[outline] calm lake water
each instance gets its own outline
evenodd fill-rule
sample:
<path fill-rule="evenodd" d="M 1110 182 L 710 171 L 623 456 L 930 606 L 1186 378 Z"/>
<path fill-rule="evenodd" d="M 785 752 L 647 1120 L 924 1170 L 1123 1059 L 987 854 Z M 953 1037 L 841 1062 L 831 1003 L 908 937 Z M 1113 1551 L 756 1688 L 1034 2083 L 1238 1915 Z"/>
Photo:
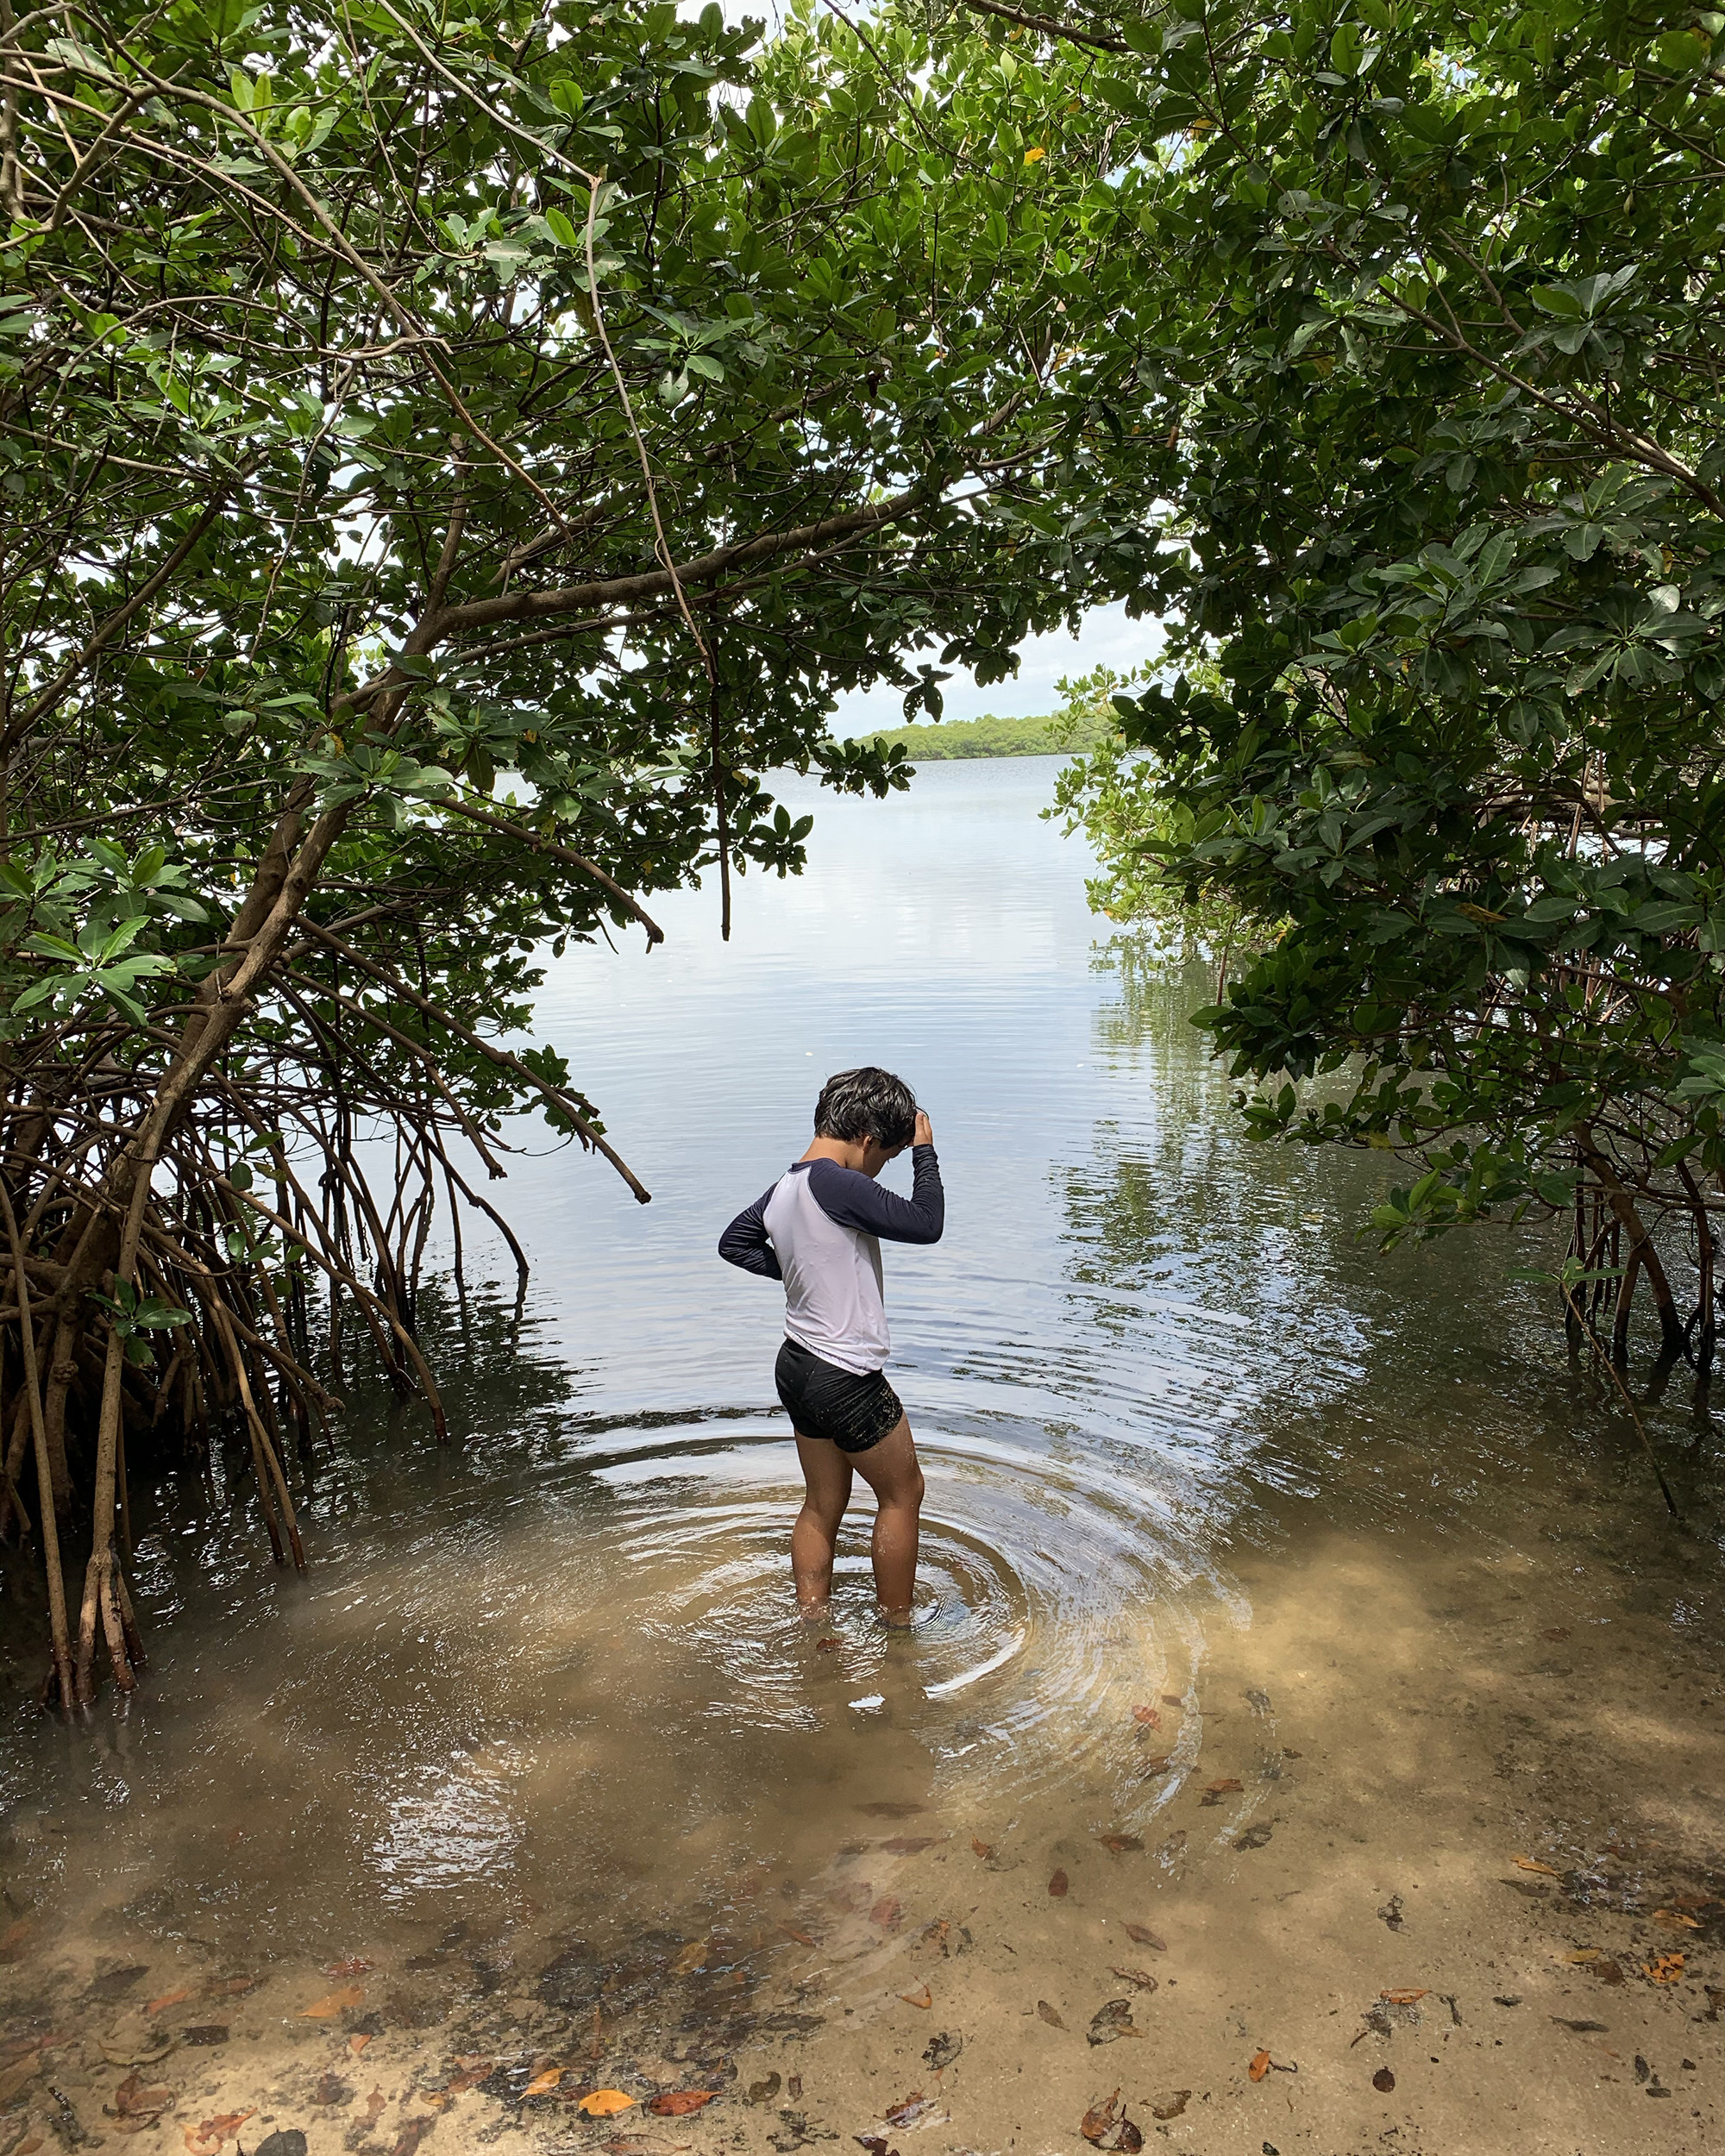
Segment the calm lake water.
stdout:
<path fill-rule="evenodd" d="M 20 1908 L 57 1942 L 37 1973 L 75 1990 L 105 1964 L 276 1970 L 281 1981 L 361 1954 L 398 1971 L 380 2029 L 477 2015 L 467 2040 L 494 2046 L 531 2023 L 541 2047 L 590 2009 L 768 1981 L 760 1956 L 812 1949 L 851 1908 L 861 1941 L 820 1996 L 857 2012 L 881 1957 L 899 1951 L 882 1880 L 944 1841 L 975 1850 L 978 1928 L 1007 1892 L 999 1851 L 1071 1870 L 1159 1843 L 1142 1893 L 1226 1893 L 1321 1752 L 1333 1789 L 1391 1816 L 1417 1870 L 1463 1845 L 1496 1776 L 1515 1822 L 1490 1829 L 1586 1863 L 1629 1831 L 1639 1796 L 1627 1702 L 1675 1689 L 1659 1770 L 1665 1847 L 1710 1862 L 1704 1800 L 1719 1755 L 1712 1433 L 1679 1388 L 1648 1420 L 1692 1518 L 1670 1530 L 1631 1431 L 1571 1369 L 1540 1291 L 1509 1276 L 1539 1255 L 1487 1232 L 1386 1262 L 1354 1237 L 1393 1171 L 1378 1157 L 1251 1147 L 1187 1016 L 1213 986 L 1100 952 L 1079 847 L 1038 816 L 1052 760 L 935 763 L 889 804 L 837 800 L 792 780 L 788 799 L 816 810 L 810 870 L 740 885 L 728 948 L 712 890 L 660 902 L 668 944 L 576 953 L 558 963 L 540 1000 L 537 1036 L 567 1056 L 653 1196 L 639 1207 L 604 1164 L 522 1127 L 531 1152 L 494 1193 L 526 1244 L 535 1271 L 518 1326 L 496 1244 L 467 1232 L 471 1302 L 442 1296 L 431 1327 L 459 1445 L 439 1451 L 421 1413 L 361 1404 L 306 1512 L 304 1580 L 272 1565 L 243 1499 L 229 1512 L 190 1489 L 138 1498 L 140 1613 L 154 1653 L 145 1690 L 68 1733 L 20 1705 L 0 1739 L 0 1770 Z M 938 1614 L 912 1639 L 887 1639 L 869 1620 L 866 1498 L 841 1551 L 836 1647 L 823 1651 L 792 1620 L 787 1556 L 795 1457 L 771 1388 L 777 1288 L 724 1267 L 719 1228 L 803 1150 L 820 1080 L 875 1061 L 912 1081 L 934 1121 L 949 1228 L 934 1249 L 886 1253 L 896 1381 L 924 1452 L 925 1581 Z M 1280 1876 L 1315 1909 L 1358 1826 L 1281 1827 Z M 1671 1764 L 1704 1721 L 1711 1764 Z M 843 1868 L 872 1850 L 862 1903 Z"/>

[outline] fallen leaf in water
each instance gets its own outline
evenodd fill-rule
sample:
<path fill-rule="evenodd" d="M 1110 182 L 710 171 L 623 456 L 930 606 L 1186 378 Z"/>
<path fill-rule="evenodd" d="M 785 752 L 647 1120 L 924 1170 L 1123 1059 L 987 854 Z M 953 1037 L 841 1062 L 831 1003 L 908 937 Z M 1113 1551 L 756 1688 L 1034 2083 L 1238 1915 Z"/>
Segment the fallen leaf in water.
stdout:
<path fill-rule="evenodd" d="M 1391 2005 L 1404 2006 L 1414 2004 L 1428 1995 L 1427 1988 L 1403 1988 L 1382 1991 L 1379 1996 L 1382 2001 Z"/>
<path fill-rule="evenodd" d="M 147 1972 L 147 1965 L 135 1965 L 107 1971 L 93 1979 L 85 1993 L 85 1997 L 107 2002 L 115 2001 L 125 1996 Z"/>
<path fill-rule="evenodd" d="M 816 1642 L 816 1651 L 825 1653 L 839 1652 L 842 1649 L 842 1641 L 837 1637 L 825 1637 Z"/>
<path fill-rule="evenodd" d="M 229 2029 L 227 2024 L 204 2023 L 185 2028 L 179 2032 L 179 2040 L 182 2044 L 196 2046 L 208 2046 L 223 2044 L 229 2040 Z"/>
<path fill-rule="evenodd" d="M 938 1950 L 943 1959 L 950 1958 L 949 1935 L 950 1929 L 950 1919 L 937 1919 L 927 1924 L 919 1934 L 914 1943 L 915 1950 L 932 1952 Z"/>
<path fill-rule="evenodd" d="M 1047 1892 L 1056 1898 L 1063 1897 L 1069 1891 L 1070 1882 L 1063 1868 L 1057 1868 L 1048 1881 Z"/>
<path fill-rule="evenodd" d="M 1107 2001 L 1094 2015 L 1087 2034 L 1087 2041 L 1094 2046 L 1109 2043 L 1125 2036 L 1137 2037 L 1141 2034 L 1132 2022 L 1132 2001 L 1122 1998 Z"/>
<path fill-rule="evenodd" d="M 0 1961 L 9 1962 L 20 1957 L 34 1929 L 34 1919 L 28 1916 L 16 1919 L 0 1933 Z"/>
<path fill-rule="evenodd" d="M 673 1973 L 680 1975 L 689 1974 L 702 1968 L 710 1958 L 712 1948 L 709 1941 L 700 1940 L 691 1943 L 681 1949 L 672 1965 Z M 781 1925 L 781 1929 L 790 1930 L 790 1926 Z"/>
<path fill-rule="evenodd" d="M 331 1977 L 348 1977 L 370 1972 L 376 1966 L 371 1959 L 356 1957 L 324 1965 L 323 1973 Z"/>
<path fill-rule="evenodd" d="M 478 2085 L 488 2078 L 493 2068 L 493 2061 L 487 2058 L 472 2058 L 458 2063 L 458 2071 L 451 2077 L 447 2085 L 450 2096 L 458 2096 Z"/>
<path fill-rule="evenodd" d="M 1147 1778 L 1164 1773 L 1169 1771 L 1172 1764 L 1172 1756 L 1165 1754 L 1142 1763 L 1140 1770 L 1141 1778 Z"/>
<path fill-rule="evenodd" d="M 1233 1777 L 1221 1777 L 1207 1783 L 1200 1803 L 1205 1806 L 1212 1806 L 1219 1803 L 1226 1795 L 1242 1792 L 1244 1784 L 1239 1779 Z"/>
<path fill-rule="evenodd" d="M 1049 2026 L 1064 2031 L 1067 2026 L 1055 2008 L 1044 1999 L 1038 1999 L 1037 2006 L 1037 2012 L 1039 2018 Z"/>
<path fill-rule="evenodd" d="M 173 2109 L 177 2100 L 175 2091 L 165 2086 L 144 2086 L 141 2073 L 135 2070 L 117 2086 L 112 2108 L 104 2107 L 120 2131 L 134 2133 L 155 2125 L 163 2114 Z"/>
<path fill-rule="evenodd" d="M 819 1942 L 815 1936 L 787 1921 L 781 1920 L 777 1928 L 798 1944 L 812 1948 L 817 1946 Z"/>
<path fill-rule="evenodd" d="M 943 2032 L 932 2038 L 923 2054 L 924 2059 L 938 2071 L 951 2065 L 963 2050 L 963 2040 L 962 2035 Z M 800 2089 L 794 2089 L 793 2094 L 800 2094 Z"/>
<path fill-rule="evenodd" d="M 145 2012 L 154 2015 L 170 2007 L 182 2002 L 192 1995 L 194 1987 L 187 1984 L 146 2002 Z"/>
<path fill-rule="evenodd" d="M 565 2070 L 561 2067 L 552 2067 L 544 2070 L 534 2077 L 522 2091 L 524 2099 L 545 2094 L 556 2088 L 561 2082 Z"/>
<path fill-rule="evenodd" d="M 1512 1858 L 1516 1867 L 1521 1870 L 1553 1878 L 1560 1878 L 1563 1875 L 1559 1870 L 1541 1861 L 1523 1856 L 1517 1856 Z"/>
<path fill-rule="evenodd" d="M 365 1995 L 363 1986 L 348 1985 L 328 1994 L 299 2011 L 302 2018 L 332 2018 L 362 2003 Z"/>
<path fill-rule="evenodd" d="M 600 2089 L 580 2098 L 576 2108 L 589 2117 L 599 2117 L 613 2115 L 634 2107 L 635 2099 L 620 2090 L 611 2089 Z"/>
<path fill-rule="evenodd" d="M 913 2090 L 900 2103 L 888 2109 L 882 2115 L 887 2124 L 902 2127 L 914 2125 L 926 2115 L 938 2108 L 933 2099 L 925 2097 L 920 2090 Z"/>
<path fill-rule="evenodd" d="M 1186 1830 L 1179 1829 L 1171 1833 L 1162 1845 L 1158 1854 L 1165 1859 L 1170 1859 L 1178 1854 L 1185 1846 L 1189 1838 Z"/>
<path fill-rule="evenodd" d="M 1273 1837 L 1273 1829 L 1270 1824 L 1260 1821 L 1247 1828 L 1233 1838 L 1231 1846 L 1237 1850 L 1249 1852 L 1262 1849 Z"/>
<path fill-rule="evenodd" d="M 348 2039 L 348 2049 L 356 2056 L 361 2053 L 373 2040 L 370 2034 L 353 2034 Z"/>
<path fill-rule="evenodd" d="M 925 1984 L 919 1990 L 899 1995 L 902 2002 L 919 2009 L 927 2010 L 932 2009 L 932 1993 Z"/>
<path fill-rule="evenodd" d="M 895 1929 L 900 1921 L 901 1904 L 896 1897 L 887 1896 L 876 1901 L 869 1912 L 869 1921 L 882 1928 L 888 1930 Z"/>
<path fill-rule="evenodd" d="M 763 2107 L 774 2102 L 779 2095 L 782 2085 L 781 2078 L 778 2071 L 773 2070 L 767 2077 L 750 2084 L 747 2092 L 747 2101 L 751 2106 Z"/>
<path fill-rule="evenodd" d="M 368 2126 L 374 2123 L 385 2107 L 386 2100 L 380 2086 L 374 2086 L 365 2099 Z"/>
<path fill-rule="evenodd" d="M 1102 1846 L 1113 1853 L 1124 1853 L 1141 1851 L 1145 1846 L 1141 1838 L 1132 1833 L 1109 1833 L 1099 1837 Z"/>
<path fill-rule="evenodd" d="M 1652 1921 L 1675 1929 L 1701 1929 L 1701 1925 L 1696 1918 L 1671 1908 L 1660 1908 L 1651 1912 Z"/>
<path fill-rule="evenodd" d="M 420 2142 L 436 2123 L 436 2114 L 428 2114 L 406 2119 L 402 2123 L 390 2156 L 414 2156 Z M 254 2156 L 265 2156 L 261 2147 Z"/>
<path fill-rule="evenodd" d="M 310 2101 L 317 2107 L 329 2107 L 344 2105 L 351 2100 L 352 2090 L 332 2071 L 324 2071 L 317 2083 Z"/>
<path fill-rule="evenodd" d="M 1640 1965 L 1641 1974 L 1653 1983 L 1662 1985 L 1674 1984 L 1681 1980 L 1684 1974 L 1685 1958 L 1682 1952 L 1671 1952 L 1655 1957 L 1650 1963 Z"/>
<path fill-rule="evenodd" d="M 30 2134 L 16 2144 L 11 2156 L 35 2156 L 35 2152 L 40 2151 L 44 2146 L 43 2139 L 40 2135 Z"/>
<path fill-rule="evenodd" d="M 1250 2061 L 1248 2068 L 1249 2077 L 1253 2083 L 1262 2082 L 1267 2076 L 1271 2065 L 1271 2057 L 1267 2050 L 1259 2050 Z"/>
<path fill-rule="evenodd" d="M 925 1807 L 919 1802 L 901 1801 L 877 1800 L 861 1804 L 856 1808 L 868 1815 L 884 1818 L 907 1818 L 924 1812 Z"/>
<path fill-rule="evenodd" d="M 1145 1992 L 1154 1992 L 1158 1987 L 1158 1980 L 1148 1971 L 1115 1965 L 1111 1968 L 1111 1973 L 1120 1979 L 1127 1983 Z"/>
<path fill-rule="evenodd" d="M 800 2072 L 794 2072 L 788 2078 L 787 2094 L 792 2100 L 800 2100 L 803 2094 L 803 2084 L 802 2077 Z"/>
<path fill-rule="evenodd" d="M 1157 1708 L 1146 1705 L 1134 1705 L 1132 1710 L 1133 1720 L 1141 1727 L 1152 1729 L 1160 1727 L 1161 1715 Z"/>
<path fill-rule="evenodd" d="M 1176 1708 L 1182 1708 L 1184 1704 L 1184 1695 L 1164 1692 L 1160 1697 L 1163 1704 L 1169 1707 Z"/>
<path fill-rule="evenodd" d="M 719 2094 L 717 2090 L 689 2090 L 661 2092 L 649 2099 L 647 2108 L 653 2114 L 662 2116 L 683 2116 L 699 2111 Z"/>
<path fill-rule="evenodd" d="M 251 1990 L 257 1980 L 248 1976 L 234 1976 L 217 1980 L 209 1987 L 211 1993 L 217 1996 L 239 1996 Z"/>
<path fill-rule="evenodd" d="M 986 1861 L 994 1855 L 994 1847 L 973 1835 L 971 1845 L 975 1854 Z"/>
<path fill-rule="evenodd" d="M 1558 2025 L 1578 2034 L 1601 2034 L 1609 2033 L 1608 2025 L 1593 2019 L 1571 2019 L 1553 2015 L 1552 2019 Z"/>
<path fill-rule="evenodd" d="M 1164 2103 L 1151 2105 L 1152 2115 L 1159 2121 L 1170 2120 L 1182 2115 L 1193 2092 L 1189 2089 L 1175 2090 Z"/>
<path fill-rule="evenodd" d="M 941 1838 L 937 1836 L 900 1836 L 884 1840 L 880 1846 L 886 1852 L 899 1855 L 914 1854 L 936 1846 Z"/>
<path fill-rule="evenodd" d="M 1143 2147 L 1143 2135 L 1136 2125 L 1123 2114 L 1116 2118 L 1116 2107 L 1121 2091 L 1117 2088 L 1105 2103 L 1094 2104 L 1085 2114 L 1079 2128 L 1083 2137 L 1099 2148 L 1126 2152 L 1127 2156 L 1134 2156 Z"/>
<path fill-rule="evenodd" d="M 1372 2077 L 1372 2085 L 1378 2092 L 1386 2094 L 1393 2091 L 1396 2086 L 1396 2078 L 1390 2068 L 1384 2066 L 1377 2071 Z"/>
<path fill-rule="evenodd" d="M 216 2156 L 223 2142 L 236 2137 L 239 2128 L 255 2114 L 254 2108 L 233 2113 L 218 2115 L 203 2121 L 196 2128 L 189 2125 L 184 2128 L 185 2142 L 190 2156 Z"/>
<path fill-rule="evenodd" d="M 34 2053 L 22 2060 L 0 2072 L 0 2107 L 9 2103 L 41 2070 L 43 2063 L 39 2054 Z"/>
<path fill-rule="evenodd" d="M 1129 1921 L 1122 1920 L 1121 1927 L 1130 1939 L 1157 1952 L 1167 1952 L 1166 1942 L 1161 1936 L 1145 1926 Z"/>

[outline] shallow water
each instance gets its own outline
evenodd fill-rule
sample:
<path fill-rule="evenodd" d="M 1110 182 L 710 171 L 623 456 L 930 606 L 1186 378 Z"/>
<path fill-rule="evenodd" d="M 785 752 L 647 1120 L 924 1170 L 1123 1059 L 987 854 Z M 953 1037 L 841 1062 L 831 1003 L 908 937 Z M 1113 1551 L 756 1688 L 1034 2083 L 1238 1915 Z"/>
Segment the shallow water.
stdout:
<path fill-rule="evenodd" d="M 1551 2147 L 1586 2146 L 1595 2103 L 1615 2146 L 1704 2147 L 1718 2048 L 1707 1988 L 1725 1917 L 1714 1440 L 1679 1384 L 1647 1417 L 1690 1517 L 1672 1531 L 1634 1440 L 1515 1269 L 1538 1252 L 1490 1236 L 1384 1261 L 1352 1233 L 1391 1171 L 1381 1159 L 1247 1146 L 1186 1017 L 1210 986 L 1097 959 L 1081 849 L 1037 819 L 1054 767 L 1042 760 L 933 765 L 889 805 L 821 799 L 806 877 L 739 885 L 734 943 L 719 946 L 711 892 L 663 904 L 667 949 L 574 954 L 555 969 L 540 1017 L 655 1200 L 642 1210 L 605 1167 L 541 1142 L 501 1193 L 536 1268 L 520 1322 L 501 1288 L 441 1300 L 431 1329 L 459 1445 L 439 1452 L 420 1413 L 366 1407 L 305 1510 L 309 1576 L 276 1574 L 249 1517 L 185 1489 L 141 1501 L 137 1587 L 154 1667 L 139 1698 L 67 1734 L 18 1706 L 1 1735 L 15 2016 L 58 2015 L 85 2046 L 88 2085 L 145 2034 L 211 2027 L 207 2103 L 345 2063 L 359 2034 L 423 2087 L 423 2055 L 486 2054 L 489 2125 L 582 2132 L 553 2093 L 511 2109 L 536 2059 L 646 2091 L 699 2069 L 733 2093 L 677 2130 L 787 2147 L 855 2130 L 929 2082 L 967 2147 L 1076 2139 L 1085 2103 L 1134 2071 L 1151 2109 L 1190 2082 L 1193 2103 L 1157 2130 L 1257 2152 L 1272 2091 L 1283 2144 L 1507 2147 L 1509 2108 L 1546 2083 Z M 796 1460 L 771 1388 L 778 1291 L 718 1262 L 718 1230 L 800 1152 L 819 1078 L 862 1060 L 902 1069 L 932 1112 L 949 1195 L 944 1243 L 887 1253 L 895 1376 L 925 1462 L 925 1626 L 889 1639 L 870 1620 L 865 1492 L 847 1528 L 831 1627 L 794 1622 L 786 1568 Z M 1148 1954 L 1164 1973 L 1138 2042 L 1101 2052 L 1083 2028 Z M 1640 2078 L 1614 2031 L 1628 1999 L 1682 2050 Z M 1624 1976 L 1603 2034 L 1561 2000 L 1600 1963 Z M 793 2050 L 811 2090 L 795 2111 L 738 2092 Z M 1370 2078 L 1398 2042 L 1433 2085 L 1389 2101 Z M 360 1959 L 351 1998 L 307 2021 L 328 1969 Z M 1299 2042 L 1302 2077 L 1245 2074 L 1257 2048 Z M 931 2058 L 963 2015 L 968 2065 Z M 1463 2098 L 1450 2045 L 1485 2057 Z M 468 1225 L 469 1277 L 499 1270 Z M 1399 1985 L 1452 2007 L 1371 2002 Z"/>

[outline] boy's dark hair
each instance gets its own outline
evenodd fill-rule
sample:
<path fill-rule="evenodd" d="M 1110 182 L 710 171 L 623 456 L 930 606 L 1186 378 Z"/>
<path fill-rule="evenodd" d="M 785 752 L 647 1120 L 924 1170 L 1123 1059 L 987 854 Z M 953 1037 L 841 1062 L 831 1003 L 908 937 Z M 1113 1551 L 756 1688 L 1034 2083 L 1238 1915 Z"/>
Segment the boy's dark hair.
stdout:
<path fill-rule="evenodd" d="M 912 1142 L 918 1110 L 913 1092 L 900 1077 L 876 1067 L 864 1067 L 832 1075 L 823 1087 L 815 1109 L 815 1135 L 856 1144 L 870 1138 L 884 1149 L 900 1148 Z"/>

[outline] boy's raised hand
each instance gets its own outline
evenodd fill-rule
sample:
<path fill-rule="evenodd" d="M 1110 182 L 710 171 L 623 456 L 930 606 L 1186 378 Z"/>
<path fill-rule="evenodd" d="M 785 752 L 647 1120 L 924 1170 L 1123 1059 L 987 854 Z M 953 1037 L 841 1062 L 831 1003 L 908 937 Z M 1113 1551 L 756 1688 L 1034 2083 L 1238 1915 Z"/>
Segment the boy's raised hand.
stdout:
<path fill-rule="evenodd" d="M 933 1142 L 932 1125 L 929 1117 L 919 1109 L 916 1115 L 913 1143 L 914 1146 L 932 1145 Z"/>

